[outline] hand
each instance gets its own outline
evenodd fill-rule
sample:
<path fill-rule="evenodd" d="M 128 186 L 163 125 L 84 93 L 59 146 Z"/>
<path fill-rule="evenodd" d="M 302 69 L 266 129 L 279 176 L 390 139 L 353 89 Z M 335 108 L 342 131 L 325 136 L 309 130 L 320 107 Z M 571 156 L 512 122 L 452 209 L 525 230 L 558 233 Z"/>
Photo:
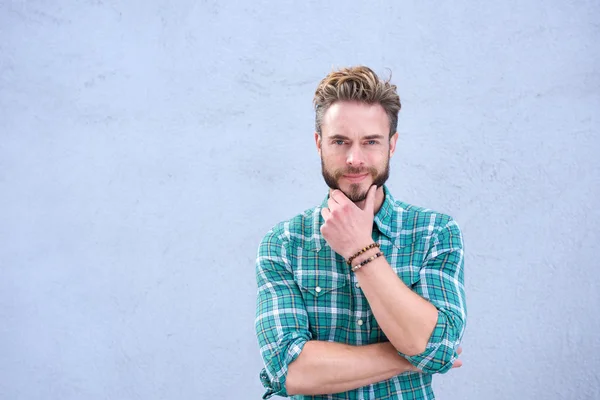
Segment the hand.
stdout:
<path fill-rule="evenodd" d="M 463 364 L 462 360 L 457 359 L 453 364 L 451 369 L 463 367 L 462 366 Z M 423 372 L 414 366 L 411 366 L 411 371 L 416 372 Z M 459 356 L 462 352 L 462 347 L 459 346 L 457 349 L 457 353 Z"/>
<path fill-rule="evenodd" d="M 463 364 L 462 360 L 457 359 L 454 363 L 452 367 L 453 368 L 458 368 L 462 366 Z M 459 356 L 462 352 L 462 347 L 459 346 L 457 349 L 457 353 Z"/>
<path fill-rule="evenodd" d="M 375 198 L 377 188 L 374 184 L 369 190 L 366 197 L 364 208 L 360 208 L 345 196 L 343 192 L 339 190 L 333 190 L 330 195 L 328 202 L 328 208 L 321 209 L 321 214 L 325 221 L 320 230 L 323 236 L 329 245 L 333 250 L 347 259 L 364 247 L 372 243 L 372 232 L 374 216 Z"/>

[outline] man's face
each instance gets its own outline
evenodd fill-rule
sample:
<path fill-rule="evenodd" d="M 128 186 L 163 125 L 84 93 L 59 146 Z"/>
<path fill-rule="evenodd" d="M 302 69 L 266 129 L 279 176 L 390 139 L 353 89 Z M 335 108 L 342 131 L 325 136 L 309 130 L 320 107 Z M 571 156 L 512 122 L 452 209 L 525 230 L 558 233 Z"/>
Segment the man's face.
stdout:
<path fill-rule="evenodd" d="M 315 138 L 321 159 L 323 176 L 328 186 L 332 189 L 340 189 L 352 202 L 360 202 L 365 199 L 369 188 L 374 184 L 378 187 L 383 186 L 389 175 L 389 160 L 395 150 L 397 132 L 389 140 L 389 120 L 382 106 L 378 104 L 372 105 L 354 102 L 336 102 L 325 113 L 321 127 L 322 135 L 315 134 Z"/>

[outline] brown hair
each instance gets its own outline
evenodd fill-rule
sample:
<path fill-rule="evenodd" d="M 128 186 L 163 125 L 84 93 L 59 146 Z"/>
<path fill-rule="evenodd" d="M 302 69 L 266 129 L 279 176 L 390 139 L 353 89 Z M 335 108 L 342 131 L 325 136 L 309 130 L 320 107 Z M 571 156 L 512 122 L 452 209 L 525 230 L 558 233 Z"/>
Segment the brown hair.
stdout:
<path fill-rule="evenodd" d="M 331 105 L 339 101 L 355 101 L 368 104 L 380 104 L 388 116 L 390 124 L 390 137 L 396 132 L 399 112 L 401 108 L 401 104 L 396 85 L 391 84 L 389 79 L 385 81 L 381 80 L 371 69 L 365 66 L 358 66 L 341 69 L 330 73 L 318 84 L 313 101 L 316 113 L 315 122 L 316 132 L 321 136 L 321 126 L 324 115 Z"/>

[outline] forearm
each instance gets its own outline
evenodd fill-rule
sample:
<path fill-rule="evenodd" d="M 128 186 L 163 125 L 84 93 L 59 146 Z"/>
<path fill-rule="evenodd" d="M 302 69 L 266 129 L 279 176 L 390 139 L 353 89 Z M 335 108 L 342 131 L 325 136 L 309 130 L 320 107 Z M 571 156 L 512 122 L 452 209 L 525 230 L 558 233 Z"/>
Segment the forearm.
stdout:
<path fill-rule="evenodd" d="M 289 365 L 286 383 L 286 389 L 289 395 L 302 394 L 306 395 L 329 394 L 347 391 L 389 379 L 404 372 L 417 370 L 408 361 L 399 355 L 393 345 L 389 342 L 360 346 L 353 346 L 332 342 L 316 341 L 312 340 L 306 343 L 298 358 Z"/>
<path fill-rule="evenodd" d="M 356 276 L 380 327 L 397 350 L 406 355 L 415 355 L 423 352 L 434 329 L 438 318 L 438 311 L 432 304 L 414 292 L 404 284 L 387 262 L 384 257 L 379 257 L 356 271 Z"/>

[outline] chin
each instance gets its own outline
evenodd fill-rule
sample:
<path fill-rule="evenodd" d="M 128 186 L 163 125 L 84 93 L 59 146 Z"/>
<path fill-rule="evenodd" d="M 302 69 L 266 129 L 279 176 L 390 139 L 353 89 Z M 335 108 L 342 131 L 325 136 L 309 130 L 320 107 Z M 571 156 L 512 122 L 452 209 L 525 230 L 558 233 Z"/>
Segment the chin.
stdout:
<path fill-rule="evenodd" d="M 360 182 L 362 183 L 344 185 L 341 189 L 344 194 L 352 201 L 356 203 L 360 202 L 365 200 L 367 195 L 368 191 L 372 184 L 367 184 Z"/>

